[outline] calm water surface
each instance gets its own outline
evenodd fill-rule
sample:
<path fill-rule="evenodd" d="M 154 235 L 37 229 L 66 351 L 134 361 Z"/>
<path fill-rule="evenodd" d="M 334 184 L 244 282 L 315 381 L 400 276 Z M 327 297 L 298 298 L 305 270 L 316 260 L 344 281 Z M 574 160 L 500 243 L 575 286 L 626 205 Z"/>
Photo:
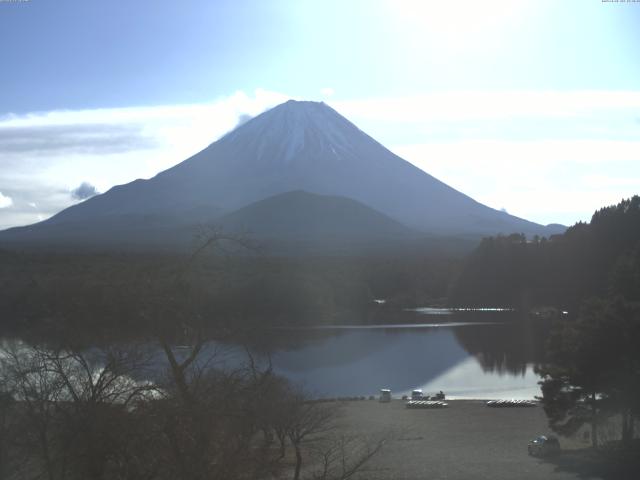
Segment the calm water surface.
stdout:
<path fill-rule="evenodd" d="M 391 315 L 392 322 L 369 325 L 349 325 L 275 329 L 258 349 L 265 353 L 263 359 L 269 358 L 275 371 L 300 384 L 314 397 L 327 397 L 376 395 L 381 388 L 390 388 L 396 397 L 409 394 L 412 389 L 420 388 L 428 395 L 443 390 L 448 398 L 469 398 L 492 399 L 505 398 L 530 399 L 540 394 L 533 366 L 540 358 L 548 327 L 539 322 L 519 319 L 515 312 L 491 310 L 477 311 L 450 310 L 427 308 Z M 238 345 L 212 344 L 203 353 L 202 358 L 206 360 L 214 350 L 218 353 L 218 366 L 236 366 L 247 361 L 246 350 Z M 166 360 L 162 351 L 156 350 L 153 372 L 159 372 L 166 368 Z M 188 352 L 188 348 L 176 346 L 176 353 Z M 2 343 L 19 341 L 5 339 Z M 150 344 L 153 351 L 158 347 Z M 96 366 L 101 362 L 95 358 Z"/>
<path fill-rule="evenodd" d="M 414 388 L 421 388 L 426 394 L 443 390 L 449 398 L 477 398 L 488 399 L 505 398 L 528 399 L 540 394 L 537 375 L 533 371 L 533 364 L 539 360 L 546 329 L 528 322 L 514 321 L 512 312 L 486 310 L 481 312 L 443 311 L 439 308 L 413 312 L 413 322 L 366 326 L 323 326 L 308 329 L 302 345 L 276 349 L 271 358 L 276 371 L 304 385 L 307 390 L 318 396 L 348 396 L 376 394 L 380 388 L 390 388 L 395 396 L 407 394 Z"/>

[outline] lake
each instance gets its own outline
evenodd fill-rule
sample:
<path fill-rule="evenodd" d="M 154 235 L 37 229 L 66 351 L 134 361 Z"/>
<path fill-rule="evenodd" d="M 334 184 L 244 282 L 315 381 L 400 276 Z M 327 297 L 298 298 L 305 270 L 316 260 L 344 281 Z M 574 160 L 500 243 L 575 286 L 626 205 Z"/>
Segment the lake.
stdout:
<path fill-rule="evenodd" d="M 433 394 L 441 390 L 451 399 L 497 399 L 502 398 L 531 399 L 540 394 L 537 377 L 532 367 L 541 360 L 544 341 L 549 330 L 548 322 L 519 317 L 517 312 L 492 309 L 466 310 L 425 308 L 401 312 L 390 312 L 382 317 L 386 322 L 367 325 L 325 325 L 313 327 L 284 327 L 272 330 L 269 336 L 260 331 L 261 345 L 252 347 L 265 366 L 269 358 L 274 371 L 301 385 L 314 398 L 378 395 L 381 388 L 391 389 L 395 398 L 409 394 L 412 389 L 422 389 L 425 394 Z M 217 351 L 216 363 L 220 367 L 235 367 L 247 360 L 245 347 L 211 342 L 202 352 L 201 358 L 204 363 Z M 152 341 L 146 345 L 153 351 L 152 376 L 166 368 L 166 358 Z M 188 353 L 189 348 L 176 346 L 178 356 Z M 97 367 L 102 362 L 95 356 L 92 360 Z M 4 339 L 5 346 L 19 340 Z"/>
<path fill-rule="evenodd" d="M 381 388 L 390 388 L 395 396 L 409 394 L 412 389 L 419 388 L 430 395 L 442 389 L 448 398 L 473 399 L 492 399 L 503 398 L 530 399 L 539 394 L 538 378 L 532 367 L 540 358 L 548 326 L 541 323 L 517 318 L 517 313 L 497 310 L 467 311 L 435 309 L 418 309 L 412 312 L 404 312 L 398 322 L 383 325 L 327 326 L 297 330 L 300 339 L 298 345 L 273 349 L 271 360 L 275 371 L 301 384 L 315 397 L 355 396 L 378 394 Z"/>

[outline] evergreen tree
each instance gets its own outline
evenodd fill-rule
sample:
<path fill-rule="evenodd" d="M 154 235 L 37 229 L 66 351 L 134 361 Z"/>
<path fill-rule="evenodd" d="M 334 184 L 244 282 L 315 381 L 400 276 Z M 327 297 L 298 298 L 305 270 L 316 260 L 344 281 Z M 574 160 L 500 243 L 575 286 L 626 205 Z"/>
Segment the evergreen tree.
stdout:
<path fill-rule="evenodd" d="M 593 446 L 598 447 L 597 427 L 601 421 L 613 415 L 622 415 L 622 440 L 627 442 L 633 438 L 634 419 L 640 412 L 640 351 L 637 347 L 640 341 L 640 308 L 618 296 L 612 300 L 592 299 L 584 303 L 579 316 L 572 320 L 566 320 L 557 325 L 549 340 L 547 362 L 536 370 L 541 376 L 542 403 L 552 429 L 562 435 L 570 435 L 576 432 L 585 424 L 591 424 Z"/>

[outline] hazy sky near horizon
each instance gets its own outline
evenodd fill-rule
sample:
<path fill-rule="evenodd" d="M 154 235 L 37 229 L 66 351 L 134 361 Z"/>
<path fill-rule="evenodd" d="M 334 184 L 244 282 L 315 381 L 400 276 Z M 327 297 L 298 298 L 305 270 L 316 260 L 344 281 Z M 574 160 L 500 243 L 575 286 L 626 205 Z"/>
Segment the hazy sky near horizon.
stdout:
<path fill-rule="evenodd" d="M 139 178 L 147 178 L 193 154 L 235 126 L 242 115 L 254 115 L 289 98 L 323 100 L 397 154 L 482 203 L 540 223 L 570 223 L 589 219 L 594 210 L 640 192 L 640 1 L 566 0 L 462 0 L 454 1 L 382 0 L 376 1 L 142 0 L 132 1 L 31 0 L 0 3 L 0 219 L 0 228 L 31 223 L 45 218 L 93 193 Z"/>

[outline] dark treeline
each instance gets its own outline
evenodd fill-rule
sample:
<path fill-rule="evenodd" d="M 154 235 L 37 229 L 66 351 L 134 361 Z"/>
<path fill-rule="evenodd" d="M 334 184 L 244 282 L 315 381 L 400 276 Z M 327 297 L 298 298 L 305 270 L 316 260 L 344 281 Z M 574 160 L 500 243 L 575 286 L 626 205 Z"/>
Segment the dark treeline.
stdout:
<path fill-rule="evenodd" d="M 631 261 L 640 255 L 640 197 L 635 196 L 614 206 L 601 209 L 594 214 L 590 223 L 579 223 L 568 229 L 565 234 L 553 236 L 549 239 L 536 237 L 529 240 L 523 235 L 517 234 L 486 238 L 468 258 L 452 290 L 451 301 L 458 304 L 487 306 L 492 305 L 526 307 L 550 305 L 569 310 L 575 310 L 584 298 L 607 295 L 615 282 L 618 288 L 638 288 L 638 272 L 630 270 Z"/>
<path fill-rule="evenodd" d="M 638 430 L 637 420 L 640 416 L 640 261 L 640 197 L 636 196 L 617 205 L 597 210 L 589 224 L 579 223 L 564 234 L 547 239 L 535 238 L 529 241 L 521 234 L 485 239 L 467 261 L 453 289 L 452 300 L 468 304 L 513 306 L 526 309 L 543 305 L 569 311 L 555 319 L 536 370 L 541 377 L 542 405 L 548 417 L 550 428 L 562 435 L 587 434 L 596 448 L 605 443 L 615 451 L 618 445 L 634 459 L 638 451 L 630 448 Z M 473 349 L 474 341 L 482 345 L 480 333 L 467 340 L 468 348 Z M 520 343 L 516 349 L 527 349 L 528 343 Z M 528 322 L 533 326 L 540 324 L 538 320 Z M 525 339 L 535 338 L 530 333 Z"/>
<path fill-rule="evenodd" d="M 188 257 L 183 255 L 58 253 L 0 251 L 0 287 L 0 319 L 5 333 L 42 332 L 49 336 L 52 330 L 88 331 L 95 337 L 102 331 L 106 335 L 122 334 L 127 337 L 147 334 L 166 320 L 167 328 L 180 322 L 165 311 L 154 311 L 169 298 L 173 299 L 175 315 L 186 316 L 194 312 L 215 327 L 217 333 L 225 324 L 237 332 L 241 325 L 250 330 L 260 326 L 370 322 L 384 309 L 427 304 L 444 297 L 459 264 L 458 259 L 432 256 L 338 257 L 266 257 L 258 255 L 204 255 L 187 270 L 182 269 Z M 382 309 L 372 301 L 378 298 L 386 298 L 387 304 Z M 175 287 L 178 274 L 181 287 Z"/>
<path fill-rule="evenodd" d="M 542 405 L 548 418 L 550 428 L 561 435 L 588 435 L 594 448 L 606 443 L 610 451 L 621 452 L 615 462 L 632 462 L 637 456 L 637 449 L 631 448 L 638 431 L 637 420 L 640 416 L 640 271 L 640 197 L 635 196 L 616 205 L 598 210 L 588 224 L 578 223 L 562 235 L 528 240 L 519 234 L 485 239 L 469 257 L 452 289 L 452 302 L 470 305 L 486 305 L 511 306 L 527 311 L 533 307 L 547 306 L 569 311 L 555 319 L 536 370 L 541 377 Z M 468 350 L 480 343 L 481 331 L 466 342 Z M 517 344 L 517 349 L 526 349 L 530 343 Z M 540 323 L 539 319 L 530 323 L 533 327 Z M 535 336 L 527 334 L 526 339 L 531 340 Z M 499 366 L 500 358 L 494 360 Z"/>

